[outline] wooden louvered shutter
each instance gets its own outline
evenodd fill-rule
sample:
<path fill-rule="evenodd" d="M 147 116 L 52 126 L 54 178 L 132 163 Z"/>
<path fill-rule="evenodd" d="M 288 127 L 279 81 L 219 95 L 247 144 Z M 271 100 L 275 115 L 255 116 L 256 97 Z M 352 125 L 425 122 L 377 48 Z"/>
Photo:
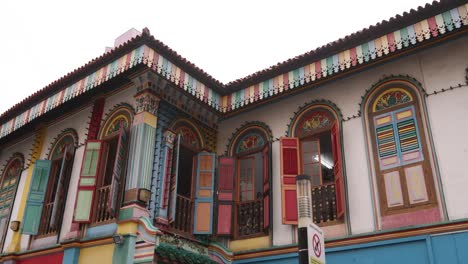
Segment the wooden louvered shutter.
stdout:
<path fill-rule="evenodd" d="M 180 146 L 181 136 L 182 135 L 178 134 L 177 139 L 174 146 L 173 156 L 172 167 L 172 171 L 170 180 L 169 207 L 169 214 L 168 219 L 170 223 L 174 221 L 176 216 L 177 196 L 178 174 L 179 160 Z"/>
<path fill-rule="evenodd" d="M 213 212 L 213 195 L 215 163 L 215 153 L 202 152 L 197 155 L 198 162 L 197 171 L 195 195 L 194 208 L 194 225 L 193 234 L 212 234 Z"/>
<path fill-rule="evenodd" d="M 26 204 L 25 212 L 23 217 L 22 234 L 28 234 L 35 235 L 38 233 L 39 223 L 40 223 L 43 206 L 44 199 L 52 163 L 50 160 L 36 160 L 34 170 Z"/>
<path fill-rule="evenodd" d="M 86 145 L 85 152 L 81 169 L 80 177 L 77 194 L 77 197 L 75 201 L 75 206 L 73 222 L 78 223 L 91 223 L 92 217 L 93 207 L 96 189 L 96 183 L 100 174 L 104 167 L 107 150 L 107 143 L 101 140 L 89 140 Z"/>
<path fill-rule="evenodd" d="M 232 235 L 232 229 L 234 202 L 234 185 L 235 163 L 235 159 L 231 157 L 219 157 L 218 178 L 217 199 L 217 235 Z"/>
<path fill-rule="evenodd" d="M 292 224 L 296 225 L 298 220 L 297 202 L 296 187 L 296 177 L 299 172 L 299 163 L 298 138 L 288 138 L 284 137 L 280 139 L 280 141 L 281 171 L 281 181 L 282 203 L 282 220 L 283 224 Z"/>
<path fill-rule="evenodd" d="M 120 196 L 119 194 L 121 189 L 122 181 L 124 178 L 125 169 L 125 165 L 127 160 L 127 156 L 128 136 L 125 128 L 122 123 L 120 126 L 119 137 L 116 151 L 115 155 L 116 155 L 113 169 L 112 180 L 111 186 L 107 203 L 107 209 L 111 214 L 115 216 L 120 206 Z"/>
<path fill-rule="evenodd" d="M 340 132 L 339 130 L 338 121 L 335 121 L 331 129 L 332 144 L 332 148 L 334 163 L 334 174 L 335 190 L 336 198 L 337 218 L 343 217 L 345 212 L 345 193 L 343 175 L 343 170 L 341 152 Z"/>
<path fill-rule="evenodd" d="M 263 160 L 263 217 L 264 229 L 268 229 L 270 222 L 270 154 L 269 147 L 270 146 L 266 145 L 262 152 Z"/>
<path fill-rule="evenodd" d="M 57 223 L 57 215 L 60 208 L 59 207 L 59 199 L 63 199 L 64 185 L 64 177 L 65 177 L 67 161 L 66 161 L 68 149 L 66 145 L 63 152 L 63 155 L 59 174 L 57 182 L 57 187 L 54 199 L 53 207 L 50 219 L 49 224 L 50 227 L 54 227 Z M 64 201 L 60 204 L 64 204 L 65 201 Z"/>

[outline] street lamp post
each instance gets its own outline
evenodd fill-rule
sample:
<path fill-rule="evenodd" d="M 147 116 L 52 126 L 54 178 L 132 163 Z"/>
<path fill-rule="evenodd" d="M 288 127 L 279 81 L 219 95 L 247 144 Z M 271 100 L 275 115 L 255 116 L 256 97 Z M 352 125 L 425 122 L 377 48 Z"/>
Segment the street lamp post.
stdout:
<path fill-rule="evenodd" d="M 308 246 L 307 227 L 309 223 L 312 223 L 312 206 L 311 199 L 312 201 L 311 192 L 311 176 L 307 175 L 299 175 L 296 177 L 297 197 L 298 219 L 298 244 L 299 264 L 308 264 Z"/>

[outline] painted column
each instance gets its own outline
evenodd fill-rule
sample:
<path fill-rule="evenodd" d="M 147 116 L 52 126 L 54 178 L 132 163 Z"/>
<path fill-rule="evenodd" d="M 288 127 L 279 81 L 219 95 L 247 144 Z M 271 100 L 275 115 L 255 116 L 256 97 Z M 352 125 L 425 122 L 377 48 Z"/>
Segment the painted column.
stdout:
<path fill-rule="evenodd" d="M 172 163 L 172 155 L 174 147 L 174 143 L 176 135 L 173 131 L 168 130 L 164 132 L 163 143 L 163 149 L 162 162 L 163 166 L 160 168 L 163 170 L 162 177 L 163 175 L 162 183 L 159 206 L 156 213 L 156 222 L 159 224 L 163 224 L 168 225 L 168 208 L 170 187 L 170 183 Z"/>
<path fill-rule="evenodd" d="M 136 113 L 131 130 L 131 136 L 129 154 L 124 201 L 124 205 L 136 204 L 145 208 L 150 197 L 151 180 L 153 165 L 155 143 L 156 125 L 157 119 L 156 114 L 159 104 L 159 98 L 155 95 L 153 91 L 147 88 L 144 85 L 139 87 L 139 92 L 135 95 L 136 105 Z"/>
<path fill-rule="evenodd" d="M 11 221 L 23 221 L 24 212 L 29 191 L 33 172 L 35 166 L 31 165 L 27 170 L 25 182 L 19 206 L 18 213 L 15 220 L 11 219 Z M 43 147 L 46 132 L 44 128 L 37 131 L 35 137 L 32 151 L 30 164 L 35 164 L 35 161 L 40 158 Z M 13 232 L 13 236 L 11 241 L 6 250 L 7 253 L 12 253 L 20 251 L 22 235 L 21 232 L 21 227 L 17 232 Z"/>

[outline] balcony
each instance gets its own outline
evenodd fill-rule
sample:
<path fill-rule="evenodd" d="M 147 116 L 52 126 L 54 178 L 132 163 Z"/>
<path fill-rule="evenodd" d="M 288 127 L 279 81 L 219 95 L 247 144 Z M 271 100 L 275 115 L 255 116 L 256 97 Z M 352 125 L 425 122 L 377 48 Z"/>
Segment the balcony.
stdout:
<path fill-rule="evenodd" d="M 314 223 L 321 224 L 334 221 L 337 219 L 336 196 L 335 188 L 335 184 L 328 184 L 312 188 L 312 201 L 313 219 Z"/>
<path fill-rule="evenodd" d="M 170 224 L 170 229 L 177 233 L 184 233 L 190 236 L 192 232 L 193 220 L 193 203 L 192 199 L 186 197 L 181 195 L 177 195 L 176 200 L 176 207 L 175 218 Z"/>
<path fill-rule="evenodd" d="M 236 202 L 237 222 L 237 236 L 240 238 L 244 238 L 257 235 L 263 233 L 263 198 L 262 198 L 251 201 Z"/>

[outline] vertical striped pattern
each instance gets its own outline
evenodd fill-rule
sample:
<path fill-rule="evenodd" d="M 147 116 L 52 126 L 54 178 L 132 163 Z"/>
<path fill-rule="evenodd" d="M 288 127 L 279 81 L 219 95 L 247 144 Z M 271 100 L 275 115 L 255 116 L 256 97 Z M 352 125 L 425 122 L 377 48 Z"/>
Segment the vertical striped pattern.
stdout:
<path fill-rule="evenodd" d="M 243 97 L 238 97 L 236 101 L 222 100 L 221 109 L 222 112 L 228 112 L 239 108 L 245 104 L 254 102 L 265 99 L 274 95 L 329 76 L 333 75 L 351 68 L 358 65 L 363 64 L 419 43 L 429 39 L 468 25 L 468 8 L 466 4 L 438 15 L 418 22 L 414 24 L 362 44 L 299 68 L 272 78 L 263 82 L 258 84 L 262 88 L 262 84 L 270 82 L 274 85 L 265 90 L 261 90 L 258 98 L 246 92 L 242 92 Z M 288 84 L 284 82 L 284 76 L 288 76 Z M 283 82 L 277 82 L 281 75 Z M 251 89 L 249 86 L 243 90 Z"/>
<path fill-rule="evenodd" d="M 0 126 L 0 137 L 4 137 L 35 118 L 69 100 L 85 92 L 139 64 L 145 64 L 166 78 L 180 88 L 191 94 L 214 109 L 224 113 L 237 109 L 246 105 L 324 78 L 330 76 L 395 52 L 462 27 L 468 25 L 468 5 L 465 4 L 438 15 L 434 16 L 357 46 L 277 76 L 228 95 L 221 96 L 213 90 L 152 49 L 145 45 L 141 46 L 108 64 L 68 87 L 64 87 L 63 90 L 40 103 L 42 107 L 34 106 L 19 115 L 23 117 L 16 121 L 13 126 L 11 122 L 16 119 L 14 118 Z M 258 87 L 258 94 L 251 87 Z M 28 116 L 26 121 L 23 116 Z"/>
<path fill-rule="evenodd" d="M 126 188 L 128 190 L 139 187 L 149 190 L 151 189 L 151 178 L 153 166 L 154 149 L 156 129 L 146 124 L 142 123 L 143 124 L 138 124 L 132 127 L 130 149 L 130 157 L 128 160 L 128 164 Z"/>

